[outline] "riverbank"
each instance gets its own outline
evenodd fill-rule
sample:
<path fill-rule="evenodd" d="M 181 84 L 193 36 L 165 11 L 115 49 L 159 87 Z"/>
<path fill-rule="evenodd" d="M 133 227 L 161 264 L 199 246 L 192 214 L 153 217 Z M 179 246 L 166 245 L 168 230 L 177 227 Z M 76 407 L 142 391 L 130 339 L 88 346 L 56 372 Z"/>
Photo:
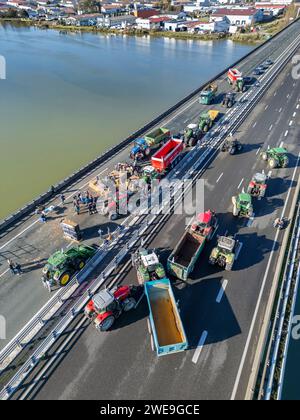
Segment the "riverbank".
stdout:
<path fill-rule="evenodd" d="M 274 21 L 269 24 L 261 25 L 263 30 L 251 33 L 250 32 L 244 33 L 229 34 L 223 33 L 213 33 L 201 34 L 185 32 L 169 32 L 153 30 L 146 30 L 131 28 L 120 29 L 106 28 L 99 28 L 92 26 L 86 26 L 80 27 L 68 25 L 63 25 L 56 22 L 49 22 L 43 21 L 35 22 L 28 19 L 14 19 L 2 18 L 0 22 L 9 22 L 18 25 L 33 26 L 42 29 L 52 29 L 64 32 L 81 33 L 98 33 L 106 35 L 146 36 L 167 38 L 171 39 L 186 40 L 211 41 L 226 40 L 231 40 L 234 42 L 248 44 L 259 44 L 264 42 L 269 38 L 284 28 L 288 24 L 281 19 Z"/>

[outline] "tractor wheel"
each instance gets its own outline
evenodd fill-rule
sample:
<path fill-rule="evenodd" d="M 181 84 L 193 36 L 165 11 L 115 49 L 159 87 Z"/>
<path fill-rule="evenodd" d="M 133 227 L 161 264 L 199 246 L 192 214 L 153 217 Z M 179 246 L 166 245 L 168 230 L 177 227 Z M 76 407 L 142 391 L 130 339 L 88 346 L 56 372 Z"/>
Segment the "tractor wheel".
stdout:
<path fill-rule="evenodd" d="M 114 221 L 118 220 L 118 214 L 114 213 L 112 213 L 109 215 L 109 219 L 112 221 Z"/>
<path fill-rule="evenodd" d="M 206 123 L 203 127 L 203 132 L 206 133 L 209 131 L 209 127 Z"/>
<path fill-rule="evenodd" d="M 197 140 L 193 137 L 189 140 L 189 147 L 193 147 L 197 144 Z"/>
<path fill-rule="evenodd" d="M 262 160 L 267 161 L 268 159 L 268 154 L 265 152 L 263 152 L 261 156 L 262 158 Z"/>
<path fill-rule="evenodd" d="M 130 297 L 124 300 L 126 301 L 123 302 L 123 306 L 124 312 L 128 312 L 133 309 L 134 309 L 134 308 L 136 304 L 136 300 L 132 297 Z"/>
<path fill-rule="evenodd" d="M 282 163 L 282 168 L 286 168 L 287 167 L 289 163 L 289 159 L 287 158 L 285 158 Z"/>
<path fill-rule="evenodd" d="M 271 158 L 269 161 L 269 165 L 271 169 L 277 168 L 279 164 L 278 160 L 274 158 Z"/>
<path fill-rule="evenodd" d="M 211 265 L 215 265 L 216 263 L 216 259 L 211 257 L 209 259 L 209 264 Z"/>
<path fill-rule="evenodd" d="M 112 315 L 103 320 L 99 325 L 99 327 L 100 331 L 104 332 L 109 330 L 111 328 L 115 321 L 115 317 Z"/>
<path fill-rule="evenodd" d="M 59 283 L 60 287 L 65 287 L 70 282 L 71 278 L 71 273 L 67 272 L 66 272 L 62 274 L 59 279 Z"/>
<path fill-rule="evenodd" d="M 225 271 L 231 271 L 233 266 L 232 264 L 226 263 L 225 267 Z"/>

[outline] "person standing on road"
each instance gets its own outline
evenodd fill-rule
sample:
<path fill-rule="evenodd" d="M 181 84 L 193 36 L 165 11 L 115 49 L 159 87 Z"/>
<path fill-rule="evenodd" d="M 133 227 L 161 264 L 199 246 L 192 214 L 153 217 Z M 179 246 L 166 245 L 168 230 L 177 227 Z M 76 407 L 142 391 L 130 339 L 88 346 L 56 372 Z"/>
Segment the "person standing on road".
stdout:
<path fill-rule="evenodd" d="M 80 205 L 78 204 L 77 203 L 75 209 L 76 207 L 76 212 L 78 216 L 80 213 Z"/>
<path fill-rule="evenodd" d="M 15 271 L 17 275 L 21 275 L 22 273 L 22 269 L 20 264 L 18 263 L 16 263 L 15 266 Z"/>
<path fill-rule="evenodd" d="M 8 259 L 7 262 L 8 265 L 11 272 L 11 273 L 15 275 L 16 273 L 15 265 L 14 264 L 11 259 Z"/>
<path fill-rule="evenodd" d="M 60 198 L 61 198 L 61 203 L 64 207 L 65 203 L 65 196 L 63 193 Z"/>

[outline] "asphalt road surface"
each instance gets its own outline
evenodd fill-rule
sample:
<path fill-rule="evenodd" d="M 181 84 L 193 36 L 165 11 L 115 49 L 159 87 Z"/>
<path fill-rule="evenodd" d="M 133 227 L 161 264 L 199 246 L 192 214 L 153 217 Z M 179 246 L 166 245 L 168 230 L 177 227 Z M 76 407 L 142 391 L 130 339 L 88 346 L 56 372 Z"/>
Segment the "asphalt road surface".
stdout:
<path fill-rule="evenodd" d="M 58 206 L 56 211 L 52 214 L 47 224 L 41 224 L 34 215 L 23 220 L 7 232 L 1 235 L 0 244 L 0 301 L 1 315 L 5 316 L 7 321 L 7 340 L 0 340 L 0 348 L 3 348 L 30 319 L 48 300 L 50 296 L 47 290 L 42 287 L 41 280 L 41 270 L 47 259 L 54 251 L 71 245 L 62 238 L 59 223 L 63 217 L 70 217 L 79 222 L 84 234 L 85 243 L 99 243 L 98 231 L 100 227 L 105 231 L 109 228 L 113 231 L 118 225 L 109 223 L 105 219 L 99 216 L 89 217 L 86 212 L 78 217 L 74 214 L 72 203 L 72 197 L 78 189 L 85 190 L 90 180 L 97 175 L 102 176 L 106 175 L 117 163 L 128 159 L 129 152 L 128 148 L 76 184 L 66 190 L 67 202 L 65 207 L 60 206 L 59 197 L 50 203 Z M 296 23 L 277 38 L 256 52 L 239 66 L 246 76 L 259 64 L 267 58 L 276 59 L 291 42 L 299 32 L 300 23 Z M 224 111 L 221 106 L 217 104 L 207 107 L 198 104 L 198 95 L 161 122 L 159 126 L 168 126 L 174 134 L 183 129 L 188 124 L 196 121 L 202 111 L 210 108 Z M 8 269 L 6 262 L 7 257 L 20 263 L 24 272 L 21 277 L 13 276 Z M 224 169 L 214 162 L 213 166 L 217 165 L 216 176 L 221 177 L 217 187 L 221 189 L 223 184 L 230 185 L 230 175 L 223 176 Z M 223 76 L 218 82 L 220 93 L 230 90 L 228 84 Z M 232 172 L 232 176 L 236 177 L 239 170 L 244 170 L 243 164 L 238 163 L 238 167 Z M 267 132 L 268 138 L 274 135 L 274 130 L 282 127 L 274 124 L 274 128 Z M 223 198 L 223 190 L 216 202 L 219 209 L 220 200 L 224 201 L 229 197 Z M 259 135 L 262 131 L 258 130 L 262 123 L 258 120 L 256 129 Z M 214 185 L 214 179 L 209 180 L 207 185 Z M 287 98 L 281 105 L 286 107 Z M 221 164 L 230 165 L 227 160 Z M 289 127 L 290 135 L 293 127 Z M 264 114 L 269 115 L 263 108 Z M 266 139 L 260 139 L 261 143 Z M 278 97 L 278 101 L 283 99 Z"/>
<path fill-rule="evenodd" d="M 147 323 L 148 308 L 144 300 L 136 310 L 119 319 L 112 331 L 100 334 L 91 326 L 83 328 L 77 338 L 76 345 L 70 347 L 50 374 L 46 375 L 37 394 L 32 394 L 31 398 L 42 399 L 216 399 L 244 398 L 256 348 L 259 333 L 275 271 L 283 235 L 273 229 L 273 220 L 283 213 L 288 215 L 299 174 L 299 119 L 300 107 L 299 84 L 291 78 L 291 66 L 287 66 L 238 132 L 238 137 L 245 145 L 244 150 L 236 157 L 221 153 L 210 164 L 204 175 L 206 181 L 205 207 L 216 210 L 219 221 L 218 234 L 230 233 L 237 237 L 243 246 L 232 272 L 226 272 L 208 265 L 208 258 L 215 241 L 208 245 L 201 257 L 190 279 L 185 283 L 173 281 L 174 291 L 190 346 L 188 351 L 160 358 L 152 351 Z M 289 150 L 290 162 L 288 169 L 273 169 L 266 198 L 254 203 L 255 218 L 252 223 L 245 219 L 234 219 L 231 213 L 231 197 L 246 187 L 254 173 L 267 168 L 259 157 L 260 150 L 269 146 L 284 145 Z M 162 231 L 149 246 L 159 250 L 162 260 L 165 261 L 183 233 L 186 225 L 186 216 L 174 215 L 167 222 Z M 136 283 L 136 273 L 130 269 L 119 279 L 123 284 Z M 222 284 L 225 289 L 221 300 L 217 302 Z M 206 331 L 208 336 L 203 344 L 201 339 Z"/>

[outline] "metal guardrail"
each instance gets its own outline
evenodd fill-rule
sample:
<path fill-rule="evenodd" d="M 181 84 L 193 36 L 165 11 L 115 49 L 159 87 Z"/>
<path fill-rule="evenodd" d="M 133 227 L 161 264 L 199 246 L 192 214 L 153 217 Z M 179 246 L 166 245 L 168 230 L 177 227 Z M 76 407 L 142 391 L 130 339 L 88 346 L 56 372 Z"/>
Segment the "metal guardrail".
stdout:
<path fill-rule="evenodd" d="M 196 95 L 200 93 L 206 85 L 225 75 L 230 68 L 236 66 L 259 50 L 265 47 L 269 43 L 278 37 L 292 26 L 298 22 L 298 18 L 285 28 L 263 43 L 252 50 L 240 59 L 215 76 L 209 81 L 199 87 L 192 92 L 173 106 L 159 115 L 144 126 L 139 129 L 115 146 L 106 151 L 101 155 L 77 171 L 54 186 L 55 194 L 62 192 L 65 187 L 69 186 L 94 170 L 95 168 L 126 148 L 132 141 L 157 125 L 161 121 L 184 104 L 190 100 Z M 19 210 L 0 222 L 0 232 L 4 231 L 18 220 L 25 216 L 30 214 L 35 210 L 37 206 L 44 204 L 53 197 L 53 193 L 50 189 L 23 207 Z"/>
<path fill-rule="evenodd" d="M 286 320 L 287 309 L 291 294 L 292 284 L 296 277 L 298 284 L 300 273 L 300 268 L 299 261 L 297 261 L 297 256 L 299 252 L 300 236 L 300 208 L 298 202 L 298 208 L 296 218 L 296 222 L 293 231 L 292 238 L 289 249 L 287 268 L 285 271 L 285 276 L 282 284 L 280 296 L 278 302 L 274 327 L 275 334 L 273 337 L 273 348 L 271 354 L 271 358 L 268 373 L 268 377 L 266 381 L 266 387 L 264 399 L 267 400 L 271 400 L 275 384 L 274 383 L 276 367 L 278 366 L 278 362 L 280 347 L 284 332 L 284 324 Z M 282 388 L 284 369 L 281 369 L 281 378 L 277 388 L 278 396 L 280 396 Z M 285 351 L 283 357 L 283 363 L 286 362 L 289 339 L 285 341 Z M 290 338 L 292 324 L 291 319 L 294 311 L 292 310 L 290 314 L 289 333 Z"/>
<path fill-rule="evenodd" d="M 130 240 L 109 265 L 92 284 L 82 297 L 81 296 L 68 313 L 43 342 L 17 373 L 10 381 L 0 394 L 1 399 L 9 398 L 14 391 L 31 371 L 50 348 L 56 340 L 69 325 L 74 318 L 83 308 L 91 297 L 104 283 L 107 278 L 117 267 L 123 260 L 131 249 L 141 237 L 155 219 L 157 215 L 151 215 L 141 227 L 135 232 Z M 290 57 L 292 53 L 290 49 L 282 54 L 282 61 L 273 66 L 271 76 L 265 75 L 266 80 L 261 85 L 257 91 L 252 92 L 253 88 L 242 97 L 246 99 L 244 107 L 241 103 L 241 108 L 237 114 L 233 109 L 226 117 L 225 125 L 220 125 L 207 135 L 209 146 L 190 169 L 190 175 L 194 174 L 210 154 L 219 146 L 224 138 L 238 126 L 239 126 L 251 111 L 265 91 L 280 71 Z M 90 262 L 83 271 L 82 276 L 86 278 L 100 260 L 100 255 L 96 256 Z M 191 151 L 191 155 L 186 156 L 186 162 L 181 162 L 182 168 L 191 160 L 193 156 Z M 203 147 L 201 144 L 194 149 L 195 154 L 203 151 Z M 180 181 L 174 191 L 174 196 L 181 187 Z M 298 41 L 299 36 L 293 43 L 293 50 Z M 176 172 L 180 169 L 176 167 L 172 172 Z M 59 297 L 55 296 L 53 301 Z M 198 177 L 197 173 L 194 178 Z M 213 136 L 218 133 L 216 137 Z"/>

